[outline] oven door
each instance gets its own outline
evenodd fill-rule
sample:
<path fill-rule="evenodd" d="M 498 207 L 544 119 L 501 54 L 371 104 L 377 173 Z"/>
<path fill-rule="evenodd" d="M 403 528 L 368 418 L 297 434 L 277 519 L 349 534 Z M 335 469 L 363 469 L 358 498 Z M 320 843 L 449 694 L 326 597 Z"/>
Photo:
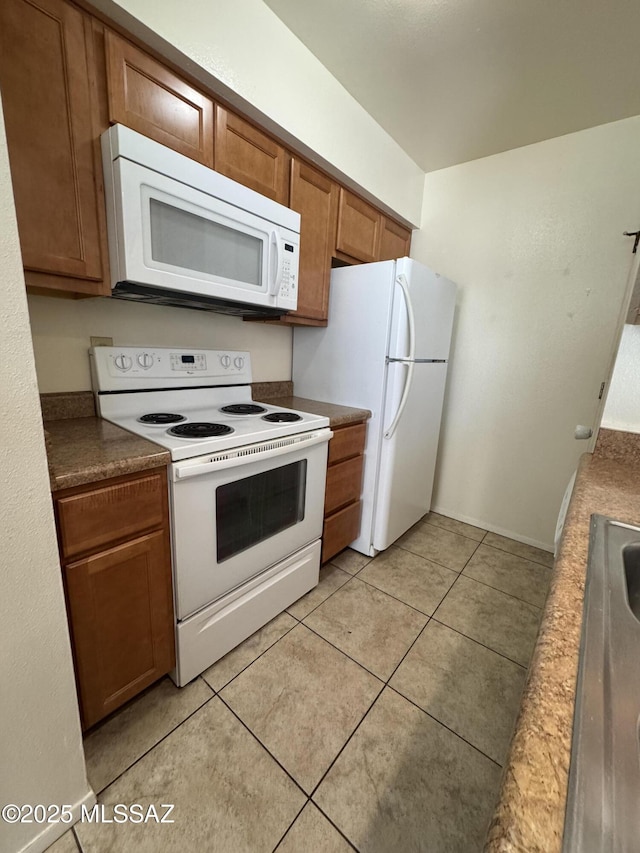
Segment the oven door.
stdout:
<path fill-rule="evenodd" d="M 332 434 L 328 428 L 176 463 L 171 466 L 172 535 L 177 618 L 182 620 L 320 537 L 322 531 L 328 442 Z"/>

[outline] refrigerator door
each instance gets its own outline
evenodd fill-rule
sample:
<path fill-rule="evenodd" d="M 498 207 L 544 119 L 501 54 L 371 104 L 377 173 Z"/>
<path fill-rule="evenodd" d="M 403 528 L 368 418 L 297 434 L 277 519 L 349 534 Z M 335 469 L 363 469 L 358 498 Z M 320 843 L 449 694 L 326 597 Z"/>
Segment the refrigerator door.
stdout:
<path fill-rule="evenodd" d="M 456 296 L 456 285 L 419 263 L 408 258 L 403 258 L 396 262 L 396 278 L 403 275 L 412 305 L 415 323 L 414 359 L 448 360 Z M 388 354 L 390 358 L 410 358 L 409 323 L 405 295 L 400 285 L 396 283 L 394 290 L 391 330 Z"/>
<path fill-rule="evenodd" d="M 392 436 L 382 439 L 373 532 L 373 547 L 379 551 L 384 550 L 430 510 L 431 500 L 447 369 L 447 363 L 418 363 L 414 364 L 412 382 L 404 411 Z M 384 431 L 388 430 L 394 418 L 406 383 L 408 364 L 400 362 L 393 362 L 388 365 L 387 389 L 384 418 Z"/>

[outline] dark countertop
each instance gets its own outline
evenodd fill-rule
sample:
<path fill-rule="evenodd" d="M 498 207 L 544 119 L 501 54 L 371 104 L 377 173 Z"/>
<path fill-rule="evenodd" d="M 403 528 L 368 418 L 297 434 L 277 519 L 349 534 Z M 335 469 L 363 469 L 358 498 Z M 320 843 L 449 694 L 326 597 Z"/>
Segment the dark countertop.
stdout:
<path fill-rule="evenodd" d="M 366 409 L 347 407 L 331 403 L 307 399 L 293 395 L 294 396 L 269 397 L 262 400 L 268 404 L 301 411 L 330 418 L 330 426 L 334 428 L 360 422 L 371 418 L 371 412 Z M 260 398 L 253 395 L 255 399 L 260 402 Z"/>
<path fill-rule="evenodd" d="M 550 588 L 503 779 L 501 795 L 490 830 L 485 850 L 489 853 L 512 853 L 519 850 L 528 853 L 560 853 L 562 847 L 582 620 L 591 515 L 597 513 L 632 524 L 640 522 L 640 436 L 611 435 L 610 431 L 602 431 L 595 453 L 582 456 L 568 511 Z"/>
<path fill-rule="evenodd" d="M 98 417 L 79 417 L 45 422 L 45 434 L 51 487 L 52 491 L 91 483 L 118 476 L 167 465 L 171 460 L 170 453 L 158 445 L 137 436 Z"/>
<path fill-rule="evenodd" d="M 71 417 L 75 414 L 86 414 L 93 409 L 93 398 L 91 392 L 79 392 L 75 394 L 58 394 L 42 395 L 43 411 L 46 416 L 44 425 L 51 486 L 52 491 L 91 483 L 109 478 L 166 465 L 171 462 L 170 452 L 158 445 L 94 416 Z M 335 405 L 289 395 L 274 397 L 273 392 L 285 393 L 292 390 L 292 383 L 263 383 L 254 388 L 253 398 L 258 401 L 329 417 L 331 427 L 340 427 L 368 419 L 372 414 L 368 410 Z"/>

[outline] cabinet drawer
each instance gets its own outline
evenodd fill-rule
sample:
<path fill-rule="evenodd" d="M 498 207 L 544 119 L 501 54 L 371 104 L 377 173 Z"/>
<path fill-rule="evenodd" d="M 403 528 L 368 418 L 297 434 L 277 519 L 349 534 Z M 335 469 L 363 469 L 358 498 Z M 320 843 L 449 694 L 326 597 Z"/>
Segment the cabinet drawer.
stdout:
<path fill-rule="evenodd" d="M 327 476 L 324 511 L 326 516 L 348 503 L 358 500 L 360 496 L 361 490 L 363 463 L 363 456 L 358 456 L 327 468 Z"/>
<path fill-rule="evenodd" d="M 325 562 L 345 548 L 358 536 L 360 528 L 361 504 L 359 501 L 348 506 L 326 518 L 324 524 L 321 562 Z"/>
<path fill-rule="evenodd" d="M 143 531 L 163 526 L 166 520 L 166 474 L 162 471 L 134 479 L 116 483 L 65 497 L 58 498 L 56 502 L 62 554 L 65 558 L 97 550 L 113 542 L 130 538 Z"/>
<path fill-rule="evenodd" d="M 329 443 L 328 464 L 331 465 L 344 459 L 362 454 L 364 447 L 366 427 L 364 423 L 351 426 L 339 428 L 334 430 L 334 434 Z"/>

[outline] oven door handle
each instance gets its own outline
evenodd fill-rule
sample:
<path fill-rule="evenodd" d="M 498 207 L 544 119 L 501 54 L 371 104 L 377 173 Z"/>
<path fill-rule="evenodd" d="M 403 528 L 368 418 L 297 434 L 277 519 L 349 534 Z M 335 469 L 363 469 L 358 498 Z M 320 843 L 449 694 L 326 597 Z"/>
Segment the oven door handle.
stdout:
<path fill-rule="evenodd" d="M 302 436 L 295 436 L 295 440 L 277 439 L 253 446 L 231 450 L 227 452 L 223 451 L 207 456 L 205 461 L 197 462 L 190 460 L 174 463 L 171 467 L 171 478 L 174 482 L 192 477 L 203 475 L 213 472 L 279 457 L 312 447 L 329 441 L 334 433 L 328 428 L 324 428 Z"/>

